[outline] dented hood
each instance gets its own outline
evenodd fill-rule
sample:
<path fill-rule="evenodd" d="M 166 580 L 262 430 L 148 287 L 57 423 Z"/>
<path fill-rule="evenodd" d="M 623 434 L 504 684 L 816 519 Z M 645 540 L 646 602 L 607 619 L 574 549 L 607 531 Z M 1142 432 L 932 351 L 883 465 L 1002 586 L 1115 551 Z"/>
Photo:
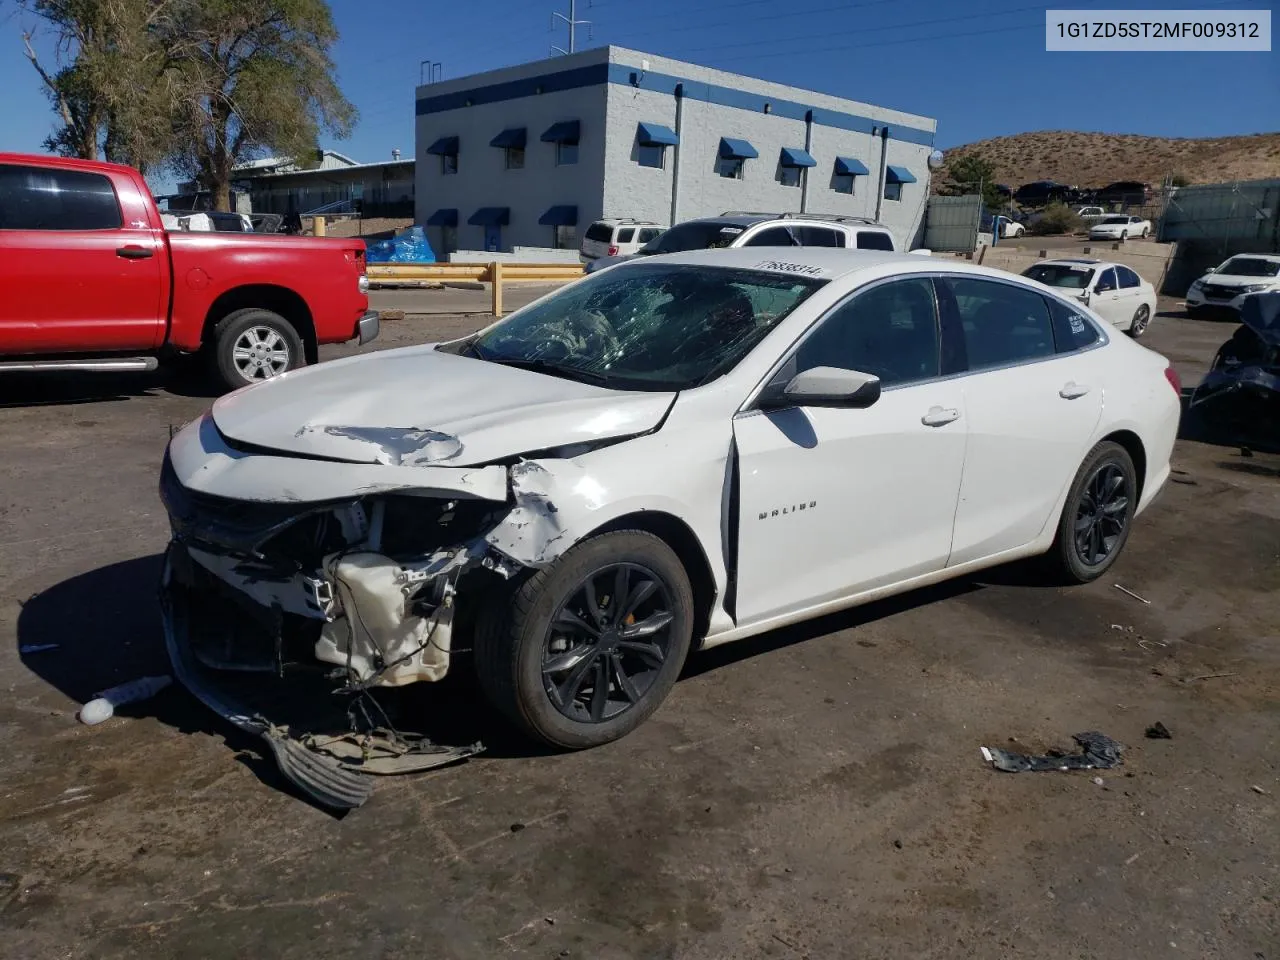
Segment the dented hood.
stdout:
<path fill-rule="evenodd" d="M 376 352 L 304 368 L 228 395 L 216 402 L 211 413 L 220 432 L 231 440 L 287 454 L 402 466 L 470 466 L 528 452 L 646 432 L 658 426 L 674 399 L 675 393 L 620 391 L 441 352 L 429 345 Z"/>

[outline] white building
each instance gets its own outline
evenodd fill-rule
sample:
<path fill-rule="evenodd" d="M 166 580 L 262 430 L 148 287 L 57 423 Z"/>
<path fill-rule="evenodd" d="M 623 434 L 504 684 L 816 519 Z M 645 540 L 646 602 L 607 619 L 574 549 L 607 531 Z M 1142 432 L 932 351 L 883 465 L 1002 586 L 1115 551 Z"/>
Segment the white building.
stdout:
<path fill-rule="evenodd" d="M 438 250 L 509 250 L 514 246 L 577 247 L 578 231 L 601 216 L 634 218 L 669 224 L 731 210 L 831 213 L 880 219 L 906 248 L 918 236 L 924 214 L 936 120 L 612 46 L 417 87 L 415 215 Z"/>

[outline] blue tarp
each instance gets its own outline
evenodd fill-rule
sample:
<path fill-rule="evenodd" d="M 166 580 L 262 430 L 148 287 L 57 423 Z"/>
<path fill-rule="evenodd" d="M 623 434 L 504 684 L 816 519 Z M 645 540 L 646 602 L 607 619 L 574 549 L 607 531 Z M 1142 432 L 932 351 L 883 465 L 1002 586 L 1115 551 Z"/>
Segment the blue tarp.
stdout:
<path fill-rule="evenodd" d="M 435 263 L 437 259 L 432 248 L 425 235 L 424 227 L 414 226 L 392 238 L 366 243 L 366 263 Z"/>

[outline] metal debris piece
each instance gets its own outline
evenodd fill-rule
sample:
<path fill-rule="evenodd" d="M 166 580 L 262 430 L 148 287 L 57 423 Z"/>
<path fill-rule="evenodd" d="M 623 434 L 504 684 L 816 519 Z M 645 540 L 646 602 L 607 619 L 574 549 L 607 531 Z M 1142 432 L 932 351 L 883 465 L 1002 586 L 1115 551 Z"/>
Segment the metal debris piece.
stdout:
<path fill-rule="evenodd" d="M 1144 603 L 1150 605 L 1151 601 L 1145 598 L 1117 583 L 1118 584 L 1113 584 L 1114 587 L 1127 595 Z"/>
<path fill-rule="evenodd" d="M 1172 734 L 1162 722 L 1158 721 L 1147 728 L 1145 732 L 1145 736 L 1150 739 L 1172 739 Z"/>
<path fill-rule="evenodd" d="M 1251 789 L 1255 792 L 1262 795 L 1268 795 L 1268 791 L 1258 785 L 1252 785 Z"/>
<path fill-rule="evenodd" d="M 1096 731 L 1091 731 L 1073 735 L 1072 739 L 1083 748 L 1079 754 L 1032 756 L 990 747 L 981 747 L 983 758 L 998 770 L 1014 773 L 1027 771 L 1038 772 L 1057 770 L 1108 769 L 1122 764 L 1123 745 L 1109 737 Z"/>

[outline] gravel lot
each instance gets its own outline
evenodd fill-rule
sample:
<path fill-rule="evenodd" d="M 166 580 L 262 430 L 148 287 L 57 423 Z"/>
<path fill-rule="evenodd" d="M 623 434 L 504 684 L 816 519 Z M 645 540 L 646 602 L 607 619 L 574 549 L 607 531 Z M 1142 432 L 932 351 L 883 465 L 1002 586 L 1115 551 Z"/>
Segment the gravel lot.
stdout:
<path fill-rule="evenodd" d="M 79 702 L 109 684 L 166 669 L 153 593 L 167 528 L 155 487 L 167 433 L 209 405 L 171 373 L 150 378 L 5 378 L 0 387 L 0 661 L 8 692 L 0 703 L 0 948 L 6 957 L 393 958 L 989 958 L 1280 958 L 1280 455 L 1180 440 L 1174 482 L 1138 525 L 1113 575 L 1084 589 L 1046 589 L 1004 569 L 695 656 L 660 713 L 625 741 L 579 755 L 539 754 L 489 716 L 467 674 L 425 691 L 424 724 L 441 741 L 488 743 L 481 758 L 420 776 L 384 780 L 366 807 L 338 820 L 294 797 L 260 750 L 175 688 L 92 729 L 74 719 Z M 982 764 L 978 746 L 1071 747 L 1070 734 L 1097 729 L 1128 744 L 1125 766 L 1100 773 L 1000 775 Z M 1166 301 L 1148 336 L 1193 385 L 1231 327 L 1185 320 Z M 421 341 L 479 326 L 477 316 L 389 321 L 377 348 Z M 1143 738 L 1155 720 L 1172 730 L 1171 741 Z M 59 643 L 51 652 L 19 655 L 19 644 Z M 1152 601 L 1146 605 L 1114 588 L 1116 582 Z"/>

